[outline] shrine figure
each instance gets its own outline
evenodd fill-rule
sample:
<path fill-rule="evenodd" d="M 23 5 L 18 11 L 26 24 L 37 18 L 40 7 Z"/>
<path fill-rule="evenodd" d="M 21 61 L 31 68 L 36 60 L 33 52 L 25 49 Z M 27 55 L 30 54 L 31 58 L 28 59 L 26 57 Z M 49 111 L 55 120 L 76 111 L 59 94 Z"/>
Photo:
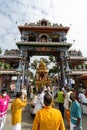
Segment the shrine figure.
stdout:
<path fill-rule="evenodd" d="M 48 77 L 50 77 L 48 75 L 48 71 L 49 71 L 46 66 L 46 64 L 42 61 L 40 61 L 38 68 L 36 70 L 36 83 L 35 81 L 36 85 L 37 90 L 41 85 L 43 87 L 50 84 L 50 81 Z"/>

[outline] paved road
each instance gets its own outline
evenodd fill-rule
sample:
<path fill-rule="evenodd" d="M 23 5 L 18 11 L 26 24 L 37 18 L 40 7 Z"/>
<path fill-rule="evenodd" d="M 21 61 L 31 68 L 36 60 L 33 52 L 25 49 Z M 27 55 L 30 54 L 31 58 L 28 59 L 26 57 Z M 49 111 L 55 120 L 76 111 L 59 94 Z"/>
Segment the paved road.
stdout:
<path fill-rule="evenodd" d="M 29 103 L 28 106 L 26 108 L 23 112 L 22 126 L 22 130 L 31 130 L 33 119 L 30 114 L 29 111 Z M 7 118 L 4 130 L 11 130 L 11 112 L 12 111 L 8 110 Z M 87 130 L 87 115 L 83 115 L 83 130 Z M 9 107 L 10 109 L 10 104 Z M 67 128 L 66 130 L 68 130 Z"/>

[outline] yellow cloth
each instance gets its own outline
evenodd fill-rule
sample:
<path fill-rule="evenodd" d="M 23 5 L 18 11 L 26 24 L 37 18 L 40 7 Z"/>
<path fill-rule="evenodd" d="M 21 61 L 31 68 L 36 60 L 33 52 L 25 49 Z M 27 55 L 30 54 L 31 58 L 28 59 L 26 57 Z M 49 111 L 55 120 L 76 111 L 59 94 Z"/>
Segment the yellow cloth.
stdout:
<path fill-rule="evenodd" d="M 12 115 L 12 125 L 14 125 L 18 123 L 21 123 L 22 113 L 22 107 L 26 106 L 26 100 L 25 102 L 21 101 L 21 99 L 20 98 L 16 98 L 12 103 L 11 107 Z"/>
<path fill-rule="evenodd" d="M 50 106 L 46 107 L 48 106 L 46 106 L 37 112 L 32 126 L 32 130 L 65 130 L 65 128 L 62 116 L 60 111 L 54 108 L 53 108 Z"/>

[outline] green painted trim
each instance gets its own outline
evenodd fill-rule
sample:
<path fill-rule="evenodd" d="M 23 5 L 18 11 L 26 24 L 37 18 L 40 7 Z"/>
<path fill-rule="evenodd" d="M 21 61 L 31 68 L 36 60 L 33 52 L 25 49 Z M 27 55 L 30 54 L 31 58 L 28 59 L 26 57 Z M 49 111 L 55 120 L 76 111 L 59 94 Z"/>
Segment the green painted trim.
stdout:
<path fill-rule="evenodd" d="M 31 42 L 33 43 L 29 42 L 22 42 L 24 43 L 20 42 L 17 42 L 16 44 L 20 49 L 20 46 L 24 46 L 35 47 L 51 47 L 49 48 L 53 47 L 51 48 L 56 47 L 71 47 L 73 45 L 69 43 L 41 43 L 43 42 L 39 43 L 35 42 L 36 43 Z"/>

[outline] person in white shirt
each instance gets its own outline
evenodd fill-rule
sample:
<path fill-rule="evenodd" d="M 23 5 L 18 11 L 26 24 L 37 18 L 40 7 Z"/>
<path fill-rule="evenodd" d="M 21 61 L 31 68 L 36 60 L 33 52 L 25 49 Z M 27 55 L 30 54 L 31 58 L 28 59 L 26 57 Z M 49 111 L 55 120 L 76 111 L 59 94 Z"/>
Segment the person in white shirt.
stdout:
<path fill-rule="evenodd" d="M 78 96 L 78 97 L 82 104 L 83 103 L 87 103 L 87 99 L 84 93 L 81 91 Z"/>
<path fill-rule="evenodd" d="M 42 87 L 39 87 L 37 96 L 35 98 L 33 101 L 34 106 L 33 113 L 34 114 L 36 114 L 37 111 L 41 109 L 44 105 L 44 92 Z"/>
<path fill-rule="evenodd" d="M 44 92 L 50 92 L 50 88 L 47 84 L 44 88 Z"/>
<path fill-rule="evenodd" d="M 71 95 L 72 91 L 71 92 L 68 86 L 66 89 L 66 91 L 64 101 L 65 114 L 67 120 L 68 126 L 67 126 L 69 129 L 70 125 L 70 105 L 72 101 L 70 99 L 70 93 Z"/>
<path fill-rule="evenodd" d="M 78 98 L 81 104 L 82 108 L 83 114 L 87 114 L 87 99 L 83 91 L 80 91 L 79 96 L 78 94 Z"/>
<path fill-rule="evenodd" d="M 32 101 L 33 97 L 33 89 L 34 87 L 35 86 L 31 85 L 29 90 L 30 92 L 30 98 Z"/>
<path fill-rule="evenodd" d="M 23 86 L 21 90 L 22 94 L 22 95 L 23 100 L 26 96 L 27 98 L 27 93 L 26 86 L 24 86 L 24 88 Z"/>

